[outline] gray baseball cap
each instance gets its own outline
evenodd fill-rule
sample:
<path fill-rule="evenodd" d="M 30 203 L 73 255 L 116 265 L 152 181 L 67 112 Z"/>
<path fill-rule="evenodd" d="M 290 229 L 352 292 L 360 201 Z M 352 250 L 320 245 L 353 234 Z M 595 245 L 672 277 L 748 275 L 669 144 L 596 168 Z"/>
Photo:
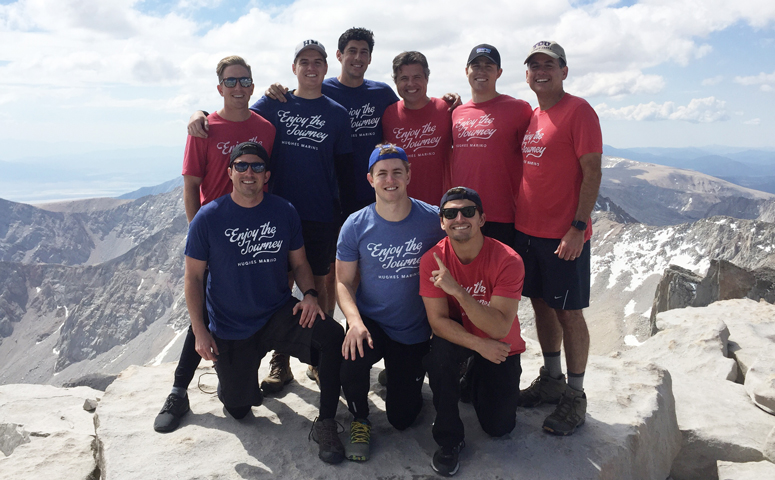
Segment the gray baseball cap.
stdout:
<path fill-rule="evenodd" d="M 564 49 L 555 41 L 540 41 L 534 45 L 533 45 L 524 63 L 527 64 L 531 56 L 537 53 L 543 53 L 555 59 L 562 59 L 567 65 L 567 61 Z"/>

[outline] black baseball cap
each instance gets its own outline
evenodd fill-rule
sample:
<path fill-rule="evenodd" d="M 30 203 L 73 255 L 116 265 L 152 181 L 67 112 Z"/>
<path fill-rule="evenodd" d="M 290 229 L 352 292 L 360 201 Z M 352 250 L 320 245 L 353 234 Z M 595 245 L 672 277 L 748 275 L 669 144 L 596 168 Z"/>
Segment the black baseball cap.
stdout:
<path fill-rule="evenodd" d="M 244 155 L 255 155 L 262 159 L 269 169 L 269 156 L 264 147 L 261 144 L 251 141 L 241 143 L 234 148 L 231 153 L 229 167 L 240 157 Z"/>
<path fill-rule="evenodd" d="M 478 193 L 474 190 L 467 187 L 459 186 L 451 188 L 442 196 L 439 207 L 443 209 L 445 204 L 449 201 L 464 199 L 474 202 L 480 212 L 483 212 L 483 208 L 481 199 Z"/>
<path fill-rule="evenodd" d="M 487 44 L 480 44 L 473 48 L 470 53 L 467 61 L 466 66 L 470 65 L 477 57 L 483 56 L 487 58 L 497 65 L 501 69 L 501 60 L 500 55 L 498 51 L 494 46 Z"/>

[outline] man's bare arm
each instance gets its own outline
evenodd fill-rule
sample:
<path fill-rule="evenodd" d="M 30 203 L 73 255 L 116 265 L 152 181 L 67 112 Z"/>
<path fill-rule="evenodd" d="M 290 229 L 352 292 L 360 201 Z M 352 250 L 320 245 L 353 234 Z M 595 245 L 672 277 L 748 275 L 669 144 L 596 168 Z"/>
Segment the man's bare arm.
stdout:
<path fill-rule="evenodd" d="M 193 137 L 204 138 L 208 138 L 209 124 L 205 112 L 200 110 L 193 113 L 190 118 L 187 127 L 187 133 Z"/>
<path fill-rule="evenodd" d="M 342 348 L 342 353 L 345 359 L 356 360 L 356 354 L 364 355 L 363 344 L 365 340 L 369 347 L 373 349 L 373 342 L 370 333 L 363 322 L 355 301 L 355 286 L 358 269 L 358 261 L 347 262 L 336 259 L 336 285 L 339 305 L 347 321 L 348 328 Z"/>
<path fill-rule="evenodd" d="M 186 303 L 191 321 L 192 329 L 196 339 L 195 348 L 201 357 L 206 360 L 215 361 L 219 353 L 216 343 L 205 326 L 203 312 L 205 297 L 203 284 L 204 274 L 206 268 L 207 262 L 199 260 L 186 256 L 185 262 L 184 286 Z"/>
<path fill-rule="evenodd" d="M 305 292 L 310 289 L 314 289 L 314 280 L 310 265 L 307 261 L 304 246 L 300 248 L 289 252 L 289 258 L 295 281 L 301 291 Z M 325 317 L 324 312 L 319 305 L 317 299 L 311 295 L 304 295 L 303 299 L 294 307 L 293 312 L 295 315 L 300 308 L 302 312 L 299 324 L 303 327 L 311 328 L 318 316 L 323 320 Z"/>
<path fill-rule="evenodd" d="M 203 178 L 189 175 L 183 175 L 184 179 L 184 206 L 188 222 L 190 223 L 201 207 L 200 190 L 200 186 Z"/>
<path fill-rule="evenodd" d="M 574 219 L 586 222 L 588 221 L 596 203 L 602 176 L 601 153 L 588 153 L 579 158 L 583 176 L 578 203 Z M 583 249 L 585 232 L 569 225 L 569 230 L 563 237 L 558 248 L 555 252 L 561 260 L 574 260 L 579 257 Z"/>

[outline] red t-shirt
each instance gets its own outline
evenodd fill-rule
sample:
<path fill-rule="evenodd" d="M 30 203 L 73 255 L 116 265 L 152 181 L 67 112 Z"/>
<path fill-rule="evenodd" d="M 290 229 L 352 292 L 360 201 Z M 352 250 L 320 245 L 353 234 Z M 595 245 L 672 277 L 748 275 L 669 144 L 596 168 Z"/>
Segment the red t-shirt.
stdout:
<path fill-rule="evenodd" d="M 228 176 L 227 170 L 230 160 L 230 154 L 234 147 L 242 142 L 253 141 L 262 145 L 267 151 L 271 155 L 276 129 L 272 124 L 252 111 L 249 120 L 238 122 L 229 121 L 214 113 L 208 116 L 209 127 L 208 138 L 199 138 L 188 135 L 184 156 L 182 174 L 198 177 L 202 179 L 200 186 L 200 204 L 204 205 L 211 201 L 232 191 L 232 184 Z"/>
<path fill-rule="evenodd" d="M 515 207 L 515 198 L 519 193 L 522 171 L 522 160 L 520 146 L 531 115 L 531 107 L 527 102 L 503 94 L 486 102 L 476 103 L 470 101 L 454 110 L 452 114 L 454 147 L 451 163 L 451 186 L 464 186 L 475 189 L 480 195 L 488 221 L 494 222 L 509 223 L 513 222 Z"/>
<path fill-rule="evenodd" d="M 560 239 L 568 232 L 576 212 L 583 177 L 579 157 L 589 153 L 602 153 L 603 144 L 599 120 L 594 110 L 585 100 L 566 93 L 559 102 L 547 110 L 535 109 L 522 145 L 522 153 L 524 160 L 522 187 L 518 198 L 515 219 L 515 228 L 528 235 L 545 238 Z M 592 235 L 591 220 L 587 218 L 586 242 Z"/>
<path fill-rule="evenodd" d="M 451 112 L 446 102 L 438 98 L 431 98 L 429 103 L 419 110 L 407 109 L 403 100 L 388 106 L 382 118 L 383 134 L 384 140 L 395 144 L 405 150 L 411 166 L 411 180 L 407 190 L 409 196 L 436 206 L 449 186 L 449 158 L 451 154 L 452 134 Z"/>
<path fill-rule="evenodd" d="M 438 265 L 433 255 L 435 251 L 455 280 L 483 305 L 488 305 L 493 295 L 520 300 L 524 279 L 524 266 L 521 257 L 509 247 L 490 237 L 484 237 L 484 244 L 479 254 L 470 264 L 464 265 L 460 262 L 451 245 L 447 236 L 424 254 L 420 263 L 420 296 L 432 298 L 447 298 L 450 318 L 461 322 L 467 332 L 483 338 L 492 338 L 472 323 L 455 298 L 446 294 L 442 289 L 434 286 L 431 280 L 433 270 L 438 269 Z M 515 316 L 510 332 L 506 337 L 500 340 L 511 345 L 510 355 L 519 354 L 525 351 L 525 343 L 521 336 L 518 316 Z"/>

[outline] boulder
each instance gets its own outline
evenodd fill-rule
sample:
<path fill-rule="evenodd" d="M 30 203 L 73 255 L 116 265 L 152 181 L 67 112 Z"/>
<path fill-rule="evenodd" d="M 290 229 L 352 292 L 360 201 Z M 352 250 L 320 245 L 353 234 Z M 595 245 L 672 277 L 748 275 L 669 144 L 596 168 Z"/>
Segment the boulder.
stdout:
<path fill-rule="evenodd" d="M 754 480 L 771 479 L 775 478 L 775 464 L 767 461 L 740 463 L 717 461 L 718 476 L 719 480 Z"/>
<path fill-rule="evenodd" d="M 672 467 L 671 475 L 674 480 L 718 478 L 716 461 L 755 462 L 763 460 L 766 438 L 775 425 L 775 418 L 755 406 L 748 395 L 742 381 L 736 362 L 725 355 L 731 355 L 728 344 L 734 337 L 741 350 L 772 349 L 772 343 L 765 340 L 754 346 L 742 335 L 736 336 L 736 332 L 749 331 L 756 325 L 774 317 L 775 306 L 746 299 L 719 301 L 707 307 L 678 309 L 659 313 L 656 324 L 661 331 L 638 346 L 622 353 L 622 359 L 630 361 L 652 362 L 669 371 L 672 377 L 678 423 L 683 436 L 682 448 Z"/>
<path fill-rule="evenodd" d="M 765 442 L 764 454 L 765 458 L 771 462 L 775 462 L 775 428 L 773 428 L 769 434 Z"/>
<path fill-rule="evenodd" d="M 754 403 L 767 413 L 775 415 L 775 358 L 770 357 L 766 358 L 759 357 L 753 364 L 747 373 L 745 380 L 745 389 Z"/>
<path fill-rule="evenodd" d="M 296 380 L 277 396 L 268 397 L 243 420 L 236 421 L 227 414 L 214 394 L 217 384 L 216 375 L 204 375 L 188 389 L 191 409 L 175 432 L 160 435 L 152 430 L 153 421 L 169 391 L 175 364 L 128 368 L 108 387 L 95 412 L 100 466 L 104 479 L 157 478 L 162 464 L 165 478 L 199 478 L 242 479 L 269 475 L 279 478 L 374 478 L 422 478 L 435 476 L 429 464 L 437 446 L 430 435 L 434 414 L 429 386 L 423 388 L 424 408 L 415 425 L 400 433 L 388 424 L 384 411 L 385 388 L 376 383 L 379 365 L 372 369 L 371 401 L 372 440 L 371 459 L 365 463 L 348 462 L 330 466 L 317 459 L 317 445 L 307 438 L 317 412 L 318 388 L 305 374 L 306 367 L 292 358 L 291 365 Z M 603 357 L 591 357 L 585 389 L 589 398 L 587 421 L 572 437 L 556 437 L 543 432 L 540 425 L 554 406 L 518 410 L 516 430 L 504 437 L 493 440 L 480 430 L 473 407 L 462 403 L 460 407 L 466 430 L 466 447 L 460 456 L 462 478 L 513 478 L 517 475 L 533 479 L 666 479 L 681 442 L 671 390 L 671 375 L 655 365 Z M 531 341 L 531 352 L 524 355 L 522 386 L 527 387 L 540 365 L 540 349 Z M 350 415 L 342 401 L 336 420 L 349 427 Z M 205 361 L 196 376 L 213 372 Z M 266 375 L 269 365 L 262 365 L 259 377 Z"/>
<path fill-rule="evenodd" d="M 103 393 L 86 387 L 64 388 L 42 385 L 0 385 L 0 449 L 4 456 L 0 457 L 0 468 L 3 478 L 30 478 L 34 471 L 34 478 L 59 478 L 97 480 L 100 474 L 95 459 L 96 447 L 93 415 L 83 409 L 83 402 L 99 398 Z"/>

